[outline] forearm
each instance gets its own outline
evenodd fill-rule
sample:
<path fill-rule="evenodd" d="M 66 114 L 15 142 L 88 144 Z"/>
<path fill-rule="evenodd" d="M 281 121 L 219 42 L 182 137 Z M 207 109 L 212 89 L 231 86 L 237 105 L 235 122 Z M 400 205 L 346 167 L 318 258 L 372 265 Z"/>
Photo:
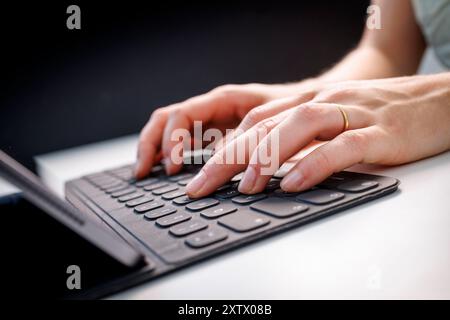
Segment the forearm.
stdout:
<path fill-rule="evenodd" d="M 396 77 L 404 75 L 404 70 L 398 67 L 386 53 L 379 49 L 371 46 L 366 45 L 364 46 L 360 46 L 351 52 L 330 70 L 317 77 L 318 80 L 328 82 L 333 82 L 351 80 L 364 80 L 385 78 Z"/>

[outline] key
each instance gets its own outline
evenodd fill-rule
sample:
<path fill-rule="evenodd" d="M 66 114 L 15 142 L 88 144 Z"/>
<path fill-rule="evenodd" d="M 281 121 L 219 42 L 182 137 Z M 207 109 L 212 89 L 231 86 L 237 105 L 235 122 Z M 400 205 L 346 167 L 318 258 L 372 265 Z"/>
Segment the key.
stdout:
<path fill-rule="evenodd" d="M 265 188 L 266 191 L 272 191 L 277 189 L 280 188 L 280 180 L 272 178 L 267 184 Z"/>
<path fill-rule="evenodd" d="M 208 228 L 207 230 L 197 233 L 186 239 L 186 244 L 194 248 L 200 248 L 205 247 L 224 240 L 228 237 L 226 231 L 218 228 Z"/>
<path fill-rule="evenodd" d="M 137 192 L 129 194 L 119 197 L 118 200 L 120 202 L 127 202 L 127 201 L 136 199 L 141 197 L 144 196 L 144 193 L 140 192 Z"/>
<path fill-rule="evenodd" d="M 178 182 L 178 181 L 193 177 L 193 174 L 191 173 L 185 173 L 183 174 L 182 174 L 171 176 L 168 179 L 169 181 L 174 182 Z"/>
<path fill-rule="evenodd" d="M 138 187 L 144 187 L 155 183 L 159 181 L 159 179 L 154 177 L 150 177 L 152 178 L 146 178 L 148 179 L 141 180 L 135 183 L 135 186 Z"/>
<path fill-rule="evenodd" d="M 145 212 L 159 208 L 164 206 L 164 203 L 156 201 L 152 202 L 140 205 L 134 208 L 134 211 L 139 214 L 145 213 Z"/>
<path fill-rule="evenodd" d="M 124 189 L 128 187 L 129 187 L 129 185 L 124 183 L 121 184 L 115 187 L 110 188 L 104 191 L 108 194 L 110 194 Z"/>
<path fill-rule="evenodd" d="M 358 179 L 357 179 L 338 185 L 338 187 L 337 188 L 342 191 L 344 191 L 356 193 L 361 192 L 377 187 L 380 184 L 376 181 Z"/>
<path fill-rule="evenodd" d="M 145 214 L 144 217 L 145 218 L 149 220 L 154 220 L 167 215 L 177 212 L 177 209 L 171 206 L 166 206 L 168 207 L 161 207 Z"/>
<path fill-rule="evenodd" d="M 161 197 L 165 200 L 171 200 L 185 195 L 185 191 L 183 190 L 177 190 L 172 192 L 166 193 Z"/>
<path fill-rule="evenodd" d="M 193 179 L 191 178 L 186 178 L 188 179 L 183 179 L 178 181 L 178 184 L 181 186 L 185 186 Z"/>
<path fill-rule="evenodd" d="M 279 218 L 285 218 L 290 217 L 303 212 L 307 210 L 308 206 L 304 204 L 301 204 L 297 202 L 277 197 L 272 197 L 267 199 L 266 199 L 251 205 L 250 208 L 273 216 Z"/>
<path fill-rule="evenodd" d="M 112 182 L 108 184 L 102 184 L 100 188 L 101 189 L 104 191 L 105 191 L 112 188 L 118 187 L 124 184 L 120 181 L 115 181 L 113 182 Z"/>
<path fill-rule="evenodd" d="M 260 214 L 253 212 L 248 209 L 243 209 L 235 213 L 227 215 L 219 219 L 218 223 L 228 228 L 237 232 L 247 232 L 264 226 L 269 224 L 270 220 Z"/>
<path fill-rule="evenodd" d="M 197 211 L 211 207 L 216 205 L 220 203 L 219 202 L 217 199 L 211 198 L 203 198 L 205 199 L 201 199 L 188 204 L 186 207 L 188 209 L 193 211 Z"/>
<path fill-rule="evenodd" d="M 238 209 L 237 208 L 231 204 L 222 204 L 217 207 L 214 207 L 201 212 L 200 215 L 207 218 L 212 219 L 234 212 Z"/>
<path fill-rule="evenodd" d="M 158 173 L 164 170 L 164 167 L 161 165 L 156 165 L 152 167 L 151 173 L 154 174 Z"/>
<path fill-rule="evenodd" d="M 208 225 L 204 222 L 198 219 L 192 219 L 192 220 L 176 225 L 170 228 L 169 231 L 172 234 L 179 237 L 188 235 L 193 233 L 204 229 L 208 227 Z"/>
<path fill-rule="evenodd" d="M 280 188 L 281 189 L 276 189 L 274 192 L 275 195 L 281 197 L 292 197 L 297 195 L 299 193 L 294 193 L 286 192 Z"/>
<path fill-rule="evenodd" d="M 170 185 L 168 186 L 154 190 L 153 191 L 152 193 L 155 195 L 161 195 L 165 193 L 171 192 L 179 189 L 177 188 L 179 187 L 172 185 Z"/>
<path fill-rule="evenodd" d="M 244 172 L 240 172 L 242 173 L 239 173 L 233 177 L 232 177 L 230 181 L 233 182 L 239 182 L 242 178 L 244 174 Z"/>
<path fill-rule="evenodd" d="M 136 189 L 132 187 L 128 188 L 125 189 L 121 190 L 120 190 L 111 194 L 111 197 L 116 198 L 118 198 L 125 195 L 132 193 L 136 191 Z"/>
<path fill-rule="evenodd" d="M 234 189 L 227 189 L 216 193 L 215 196 L 221 199 L 227 199 L 240 195 L 240 192 L 236 189 L 232 188 Z"/>
<path fill-rule="evenodd" d="M 150 196 L 144 196 L 146 197 L 142 197 L 126 202 L 126 206 L 129 207 L 134 207 L 148 202 L 153 201 L 154 198 Z"/>
<path fill-rule="evenodd" d="M 296 197 L 296 201 L 297 200 L 317 205 L 322 205 L 330 203 L 341 199 L 345 196 L 343 193 L 331 190 L 323 189 L 316 189 L 314 190 L 301 193 Z"/>
<path fill-rule="evenodd" d="M 187 196 L 184 196 L 177 198 L 173 200 L 173 203 L 179 205 L 185 205 L 192 202 L 196 201 L 198 199 L 194 199 L 190 198 L 186 195 Z"/>
<path fill-rule="evenodd" d="M 321 182 L 318 186 L 321 187 L 333 189 L 335 189 L 337 186 L 338 185 L 342 184 L 348 180 L 343 176 L 338 173 L 339 174 L 334 174 L 329 177 L 325 180 Z"/>
<path fill-rule="evenodd" d="M 249 204 L 263 199 L 267 197 L 267 195 L 262 193 L 258 193 L 260 194 L 248 195 L 240 195 L 236 197 L 232 198 L 232 202 L 243 205 L 245 204 Z"/>
<path fill-rule="evenodd" d="M 192 216 L 190 214 L 183 212 L 179 212 L 181 213 L 176 213 L 157 219 L 155 223 L 161 227 L 168 227 L 185 221 L 190 220 Z"/>
<path fill-rule="evenodd" d="M 158 182 L 145 187 L 144 188 L 145 191 L 153 191 L 153 190 L 167 186 L 168 186 L 168 183 L 164 181 L 160 181 L 162 182 Z"/>

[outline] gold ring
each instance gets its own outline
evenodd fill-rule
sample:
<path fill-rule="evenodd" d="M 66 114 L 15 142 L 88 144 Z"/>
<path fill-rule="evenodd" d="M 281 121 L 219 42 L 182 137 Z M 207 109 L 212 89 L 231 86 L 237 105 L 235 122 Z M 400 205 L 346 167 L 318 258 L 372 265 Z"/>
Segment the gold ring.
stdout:
<path fill-rule="evenodd" d="M 339 110 L 342 116 L 344 121 L 343 132 L 348 130 L 349 126 L 348 116 L 347 114 L 341 106 L 337 106 L 337 107 Z"/>

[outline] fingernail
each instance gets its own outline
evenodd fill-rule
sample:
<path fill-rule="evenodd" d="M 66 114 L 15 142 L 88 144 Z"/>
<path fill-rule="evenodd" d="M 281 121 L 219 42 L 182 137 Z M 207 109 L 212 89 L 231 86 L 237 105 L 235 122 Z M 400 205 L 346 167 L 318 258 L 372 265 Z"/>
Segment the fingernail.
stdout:
<path fill-rule="evenodd" d="M 205 174 L 203 170 L 201 170 L 189 183 L 186 187 L 187 194 L 188 193 L 194 195 L 200 191 L 204 185 L 207 179 L 207 175 Z"/>
<path fill-rule="evenodd" d="M 243 177 L 239 185 L 238 190 L 241 192 L 251 192 L 254 187 L 256 180 L 256 170 L 251 166 L 249 166 L 245 172 Z"/>
<path fill-rule="evenodd" d="M 295 170 L 294 170 L 284 177 L 281 183 L 281 187 L 283 190 L 290 191 L 294 191 L 299 190 L 300 187 L 303 181 L 303 177 L 301 173 L 299 171 Z"/>

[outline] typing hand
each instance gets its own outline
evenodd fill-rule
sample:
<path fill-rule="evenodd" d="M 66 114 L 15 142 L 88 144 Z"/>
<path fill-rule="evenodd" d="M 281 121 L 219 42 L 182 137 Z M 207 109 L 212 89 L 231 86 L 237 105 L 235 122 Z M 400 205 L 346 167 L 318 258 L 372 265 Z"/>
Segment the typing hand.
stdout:
<path fill-rule="evenodd" d="M 187 185 L 187 194 L 192 197 L 200 197 L 209 194 L 228 181 L 236 174 L 245 170 L 244 175 L 239 185 L 239 191 L 249 194 L 261 192 L 271 177 L 270 172 L 262 174 L 262 168 L 267 167 L 268 163 L 262 163 L 263 156 L 270 150 L 272 155 L 270 159 L 280 165 L 315 139 L 327 141 L 298 162 L 281 181 L 282 190 L 293 192 L 307 189 L 317 184 L 333 173 L 340 171 L 356 163 L 373 163 L 389 165 L 401 164 L 430 156 L 450 149 L 450 73 L 437 75 L 345 82 L 328 86 L 306 102 L 303 95 L 275 100 L 256 108 L 244 118 L 240 125 L 245 132 L 227 139 L 191 182 Z M 226 161 L 227 155 L 238 149 L 246 145 L 243 163 Z M 251 140 L 258 142 L 252 145 Z"/>

